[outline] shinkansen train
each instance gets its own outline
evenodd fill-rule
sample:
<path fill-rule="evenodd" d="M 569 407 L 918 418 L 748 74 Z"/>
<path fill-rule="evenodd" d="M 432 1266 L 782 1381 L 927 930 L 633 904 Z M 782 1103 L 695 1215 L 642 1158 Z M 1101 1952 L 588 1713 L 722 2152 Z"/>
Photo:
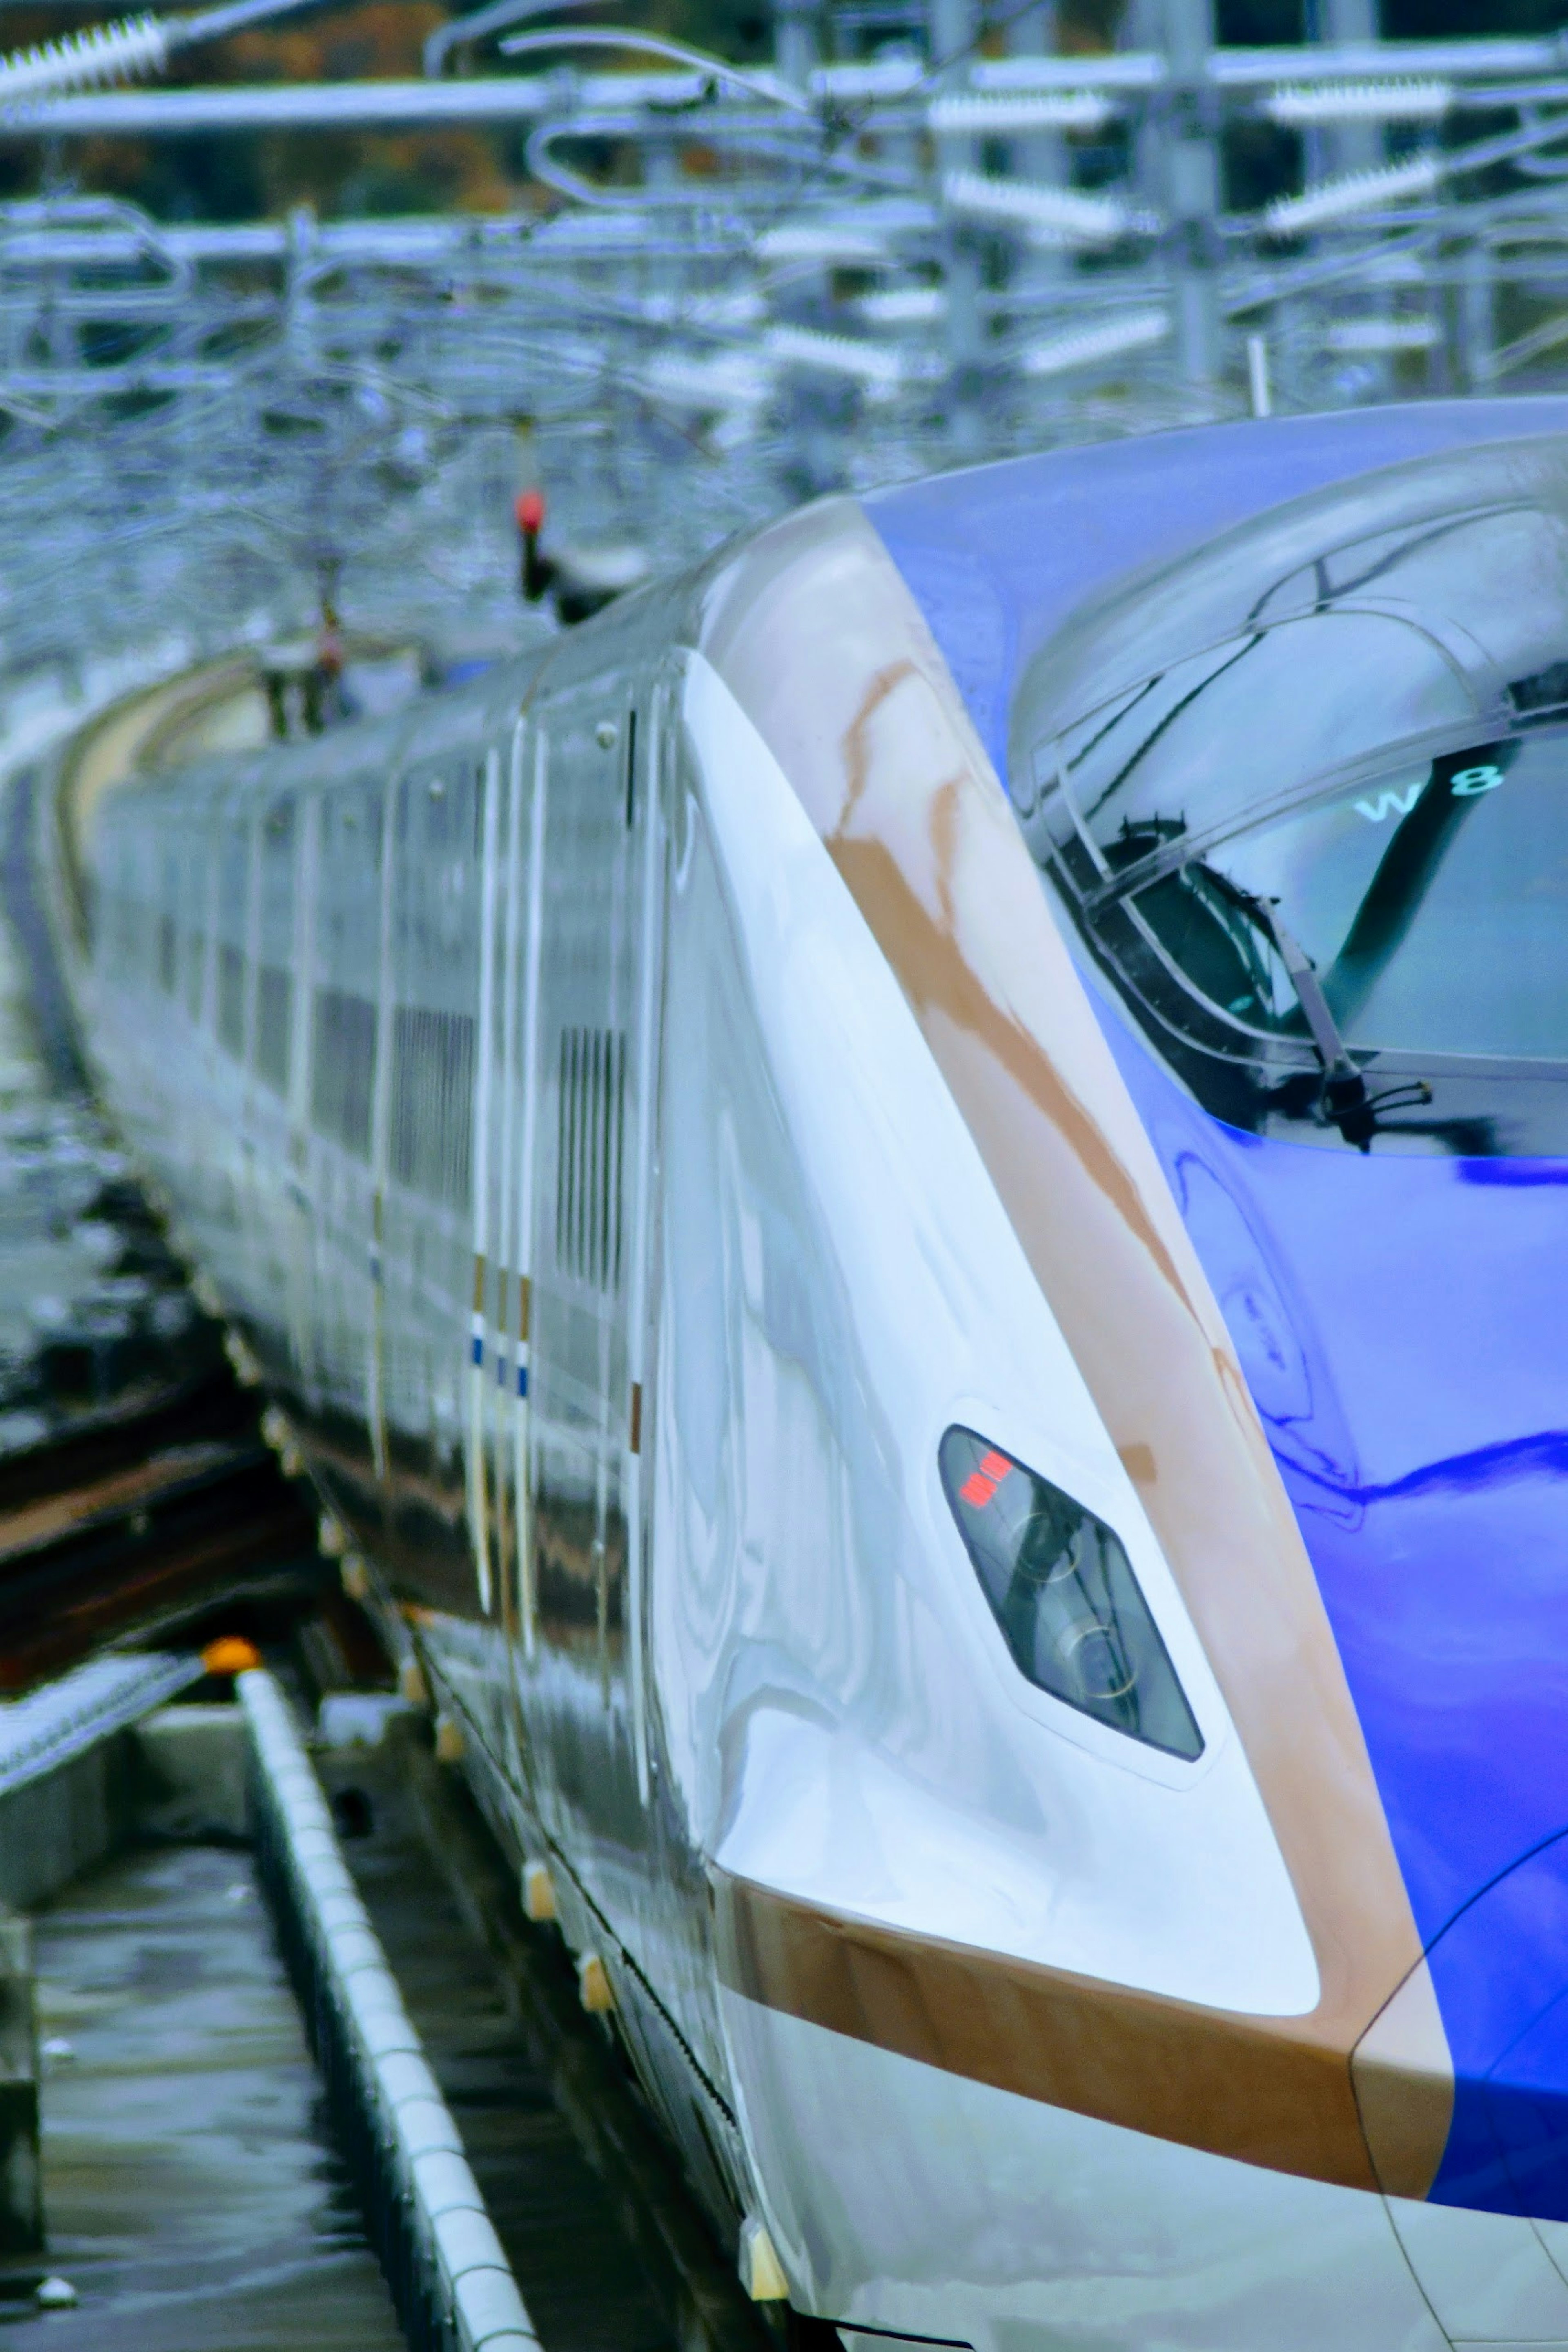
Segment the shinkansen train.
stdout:
<path fill-rule="evenodd" d="M 148 769 L 101 731 L 57 785 L 73 986 L 107 1100 L 298 1445 L 376 1604 L 416 1647 L 535 1914 L 552 1911 L 748 2283 L 860 2348 L 901 2340 L 993 2352 L 1438 2352 L 1445 2344 L 1568 2345 L 1568 403 L 1474 402 L 1217 427 L 1026 459 L 800 512 L 472 682 L 308 741 Z"/>

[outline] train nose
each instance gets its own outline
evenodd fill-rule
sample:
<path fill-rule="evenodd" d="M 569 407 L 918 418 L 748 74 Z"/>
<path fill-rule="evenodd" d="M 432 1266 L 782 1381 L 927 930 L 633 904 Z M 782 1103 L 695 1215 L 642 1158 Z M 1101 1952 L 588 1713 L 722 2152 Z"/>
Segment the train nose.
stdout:
<path fill-rule="evenodd" d="M 1435 1993 L 1453 2068 L 1451 2118 L 1442 2160 L 1426 2202 L 1391 2195 L 1387 2202 L 1396 2235 L 1437 2321 L 1451 2342 L 1562 2352 L 1568 2347 L 1568 1836 L 1566 1832 L 1546 1842 L 1491 1882 L 1450 1922 L 1428 1952 L 1429 1987 L 1413 2005 L 1425 2009 Z M 1367 2054 L 1406 1997 L 1401 1995 L 1362 2047 Z"/>
<path fill-rule="evenodd" d="M 1568 1832 L 1543 1844 L 1490 1885 L 1451 1922 L 1431 1948 L 1429 1965 L 1454 2065 L 1454 2110 L 1447 2148 L 1430 2195 L 1434 2201 L 1568 2223 Z"/>

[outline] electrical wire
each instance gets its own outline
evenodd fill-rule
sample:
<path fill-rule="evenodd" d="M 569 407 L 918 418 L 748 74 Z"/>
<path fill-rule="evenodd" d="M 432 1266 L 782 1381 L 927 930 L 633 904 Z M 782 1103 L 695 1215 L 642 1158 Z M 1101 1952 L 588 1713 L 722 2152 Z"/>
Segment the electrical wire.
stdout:
<path fill-rule="evenodd" d="M 514 36 L 499 44 L 502 53 L 510 57 L 570 47 L 636 51 L 687 66 L 731 84 L 763 100 L 812 119 L 817 111 L 810 100 L 770 76 L 764 78 L 750 74 L 706 52 L 665 38 L 630 28 L 573 26 Z"/>

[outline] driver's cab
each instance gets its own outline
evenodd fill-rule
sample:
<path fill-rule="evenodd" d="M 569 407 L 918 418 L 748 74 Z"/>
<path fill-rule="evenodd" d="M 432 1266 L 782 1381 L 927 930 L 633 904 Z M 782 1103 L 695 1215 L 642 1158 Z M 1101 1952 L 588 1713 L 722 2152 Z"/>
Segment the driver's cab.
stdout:
<path fill-rule="evenodd" d="M 1027 836 L 1092 958 L 1160 1053 L 1206 1106 L 1229 1123 L 1308 1140 L 1468 1152 L 1568 1150 L 1568 445 L 1557 437 L 1381 473 L 1274 511 L 1078 615 L 1028 669 L 1014 709 L 1011 784 Z M 1349 1135 L 1334 1103 L 1377 1104 Z"/>

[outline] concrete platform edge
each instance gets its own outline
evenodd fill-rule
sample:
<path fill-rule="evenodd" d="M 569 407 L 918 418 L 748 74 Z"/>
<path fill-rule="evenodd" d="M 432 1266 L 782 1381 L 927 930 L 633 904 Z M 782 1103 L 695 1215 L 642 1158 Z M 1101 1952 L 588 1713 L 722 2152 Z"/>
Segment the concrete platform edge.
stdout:
<path fill-rule="evenodd" d="M 483 2199 L 361 1901 L 339 1851 L 329 1810 L 282 1692 L 272 1675 L 259 1667 L 235 1679 L 251 1750 L 253 1823 L 262 1878 L 273 1901 L 285 1949 L 369 2210 L 367 2213 L 405 2330 L 416 2347 L 455 2346 L 461 2352 L 537 2352 L 539 2339 L 490 2221 Z"/>

